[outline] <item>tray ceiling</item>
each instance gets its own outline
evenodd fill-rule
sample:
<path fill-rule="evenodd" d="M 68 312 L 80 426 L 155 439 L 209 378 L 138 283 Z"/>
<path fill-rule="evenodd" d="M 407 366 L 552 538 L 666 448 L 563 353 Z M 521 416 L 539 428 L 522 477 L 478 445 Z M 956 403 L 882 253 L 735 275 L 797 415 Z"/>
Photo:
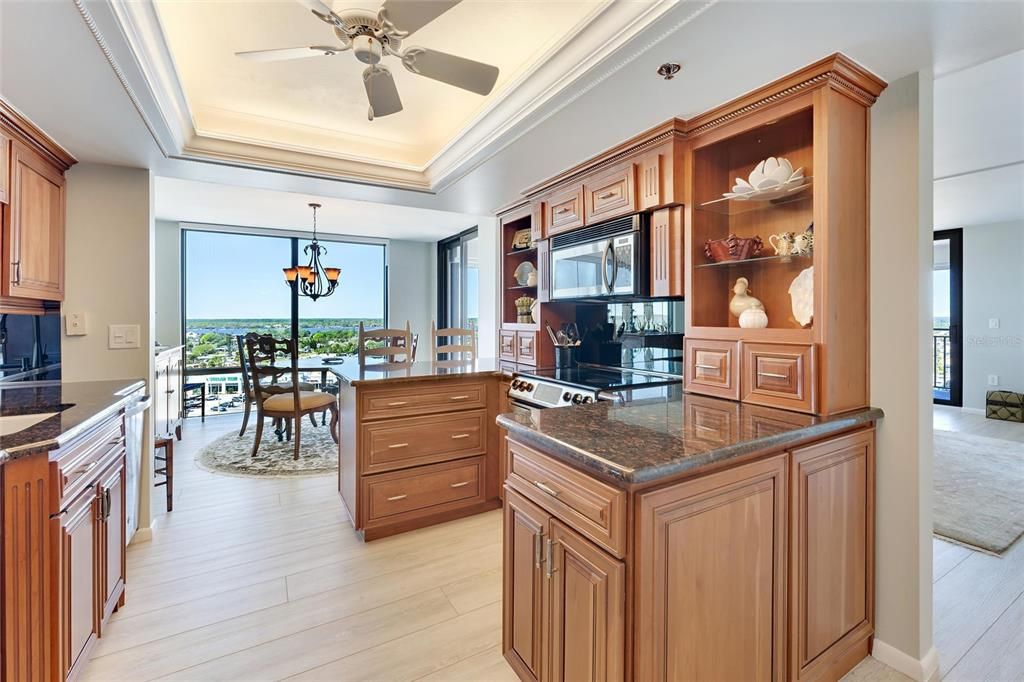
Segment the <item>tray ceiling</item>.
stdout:
<path fill-rule="evenodd" d="M 501 99 L 528 72 L 587 23 L 604 3 L 584 0 L 553 2 L 506 0 L 499 2 L 466 0 L 407 38 L 405 46 L 422 45 L 498 66 L 501 71 L 494 91 L 485 97 L 407 72 L 396 58 L 386 57 L 404 104 L 403 112 L 367 121 L 367 103 L 361 75 L 364 67 L 350 52 L 281 62 L 252 62 L 236 57 L 234 52 L 274 48 L 338 44 L 332 30 L 295 1 L 287 0 L 272 2 L 196 0 L 155 0 L 158 17 L 197 135 L 226 141 L 253 143 L 283 150 L 304 151 L 420 171 L 494 101 Z M 381 3 L 338 0 L 333 5 L 334 11 L 355 8 L 377 11 Z"/>

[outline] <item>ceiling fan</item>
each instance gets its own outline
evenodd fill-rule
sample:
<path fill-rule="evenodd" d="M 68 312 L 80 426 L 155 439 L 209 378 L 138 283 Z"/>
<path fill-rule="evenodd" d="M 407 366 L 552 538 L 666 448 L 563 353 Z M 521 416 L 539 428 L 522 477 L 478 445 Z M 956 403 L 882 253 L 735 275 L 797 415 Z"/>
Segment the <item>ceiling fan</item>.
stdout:
<path fill-rule="evenodd" d="M 281 61 L 316 56 L 330 56 L 350 50 L 359 61 L 368 65 L 362 75 L 369 103 L 368 120 L 400 112 L 403 106 L 390 70 L 380 62 L 383 56 L 398 57 L 409 72 L 437 80 L 482 95 L 490 94 L 500 71 L 495 66 L 423 47 L 402 48 L 403 40 L 457 4 L 462 0 L 385 0 L 377 13 L 359 9 L 344 10 L 337 13 L 320 0 L 296 0 L 315 16 L 332 27 L 340 44 L 238 52 L 238 57 L 256 61 Z"/>

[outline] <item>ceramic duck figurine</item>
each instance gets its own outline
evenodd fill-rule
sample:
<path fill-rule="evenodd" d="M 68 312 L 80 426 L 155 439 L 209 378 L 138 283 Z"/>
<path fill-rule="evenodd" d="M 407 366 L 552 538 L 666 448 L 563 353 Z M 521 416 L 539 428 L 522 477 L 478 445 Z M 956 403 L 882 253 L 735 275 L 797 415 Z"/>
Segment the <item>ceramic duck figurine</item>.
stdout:
<path fill-rule="evenodd" d="M 739 318 L 742 313 L 749 309 L 756 308 L 763 309 L 764 307 L 760 300 L 748 294 L 749 288 L 749 283 L 746 277 L 739 277 L 733 287 L 734 295 L 731 300 L 729 306 L 730 313 L 735 317 Z"/>

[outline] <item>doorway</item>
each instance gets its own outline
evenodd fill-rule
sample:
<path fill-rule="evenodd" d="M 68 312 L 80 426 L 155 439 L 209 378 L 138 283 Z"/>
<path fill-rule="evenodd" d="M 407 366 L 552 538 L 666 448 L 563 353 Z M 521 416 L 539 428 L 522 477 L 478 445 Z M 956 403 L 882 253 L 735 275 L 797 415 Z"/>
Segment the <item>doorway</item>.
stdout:
<path fill-rule="evenodd" d="M 933 379 L 932 390 L 934 403 L 962 407 L 963 338 L 962 333 L 962 286 L 963 282 L 962 257 L 962 229 L 935 231 L 933 245 L 933 323 L 932 344 L 933 356 L 932 369 Z"/>

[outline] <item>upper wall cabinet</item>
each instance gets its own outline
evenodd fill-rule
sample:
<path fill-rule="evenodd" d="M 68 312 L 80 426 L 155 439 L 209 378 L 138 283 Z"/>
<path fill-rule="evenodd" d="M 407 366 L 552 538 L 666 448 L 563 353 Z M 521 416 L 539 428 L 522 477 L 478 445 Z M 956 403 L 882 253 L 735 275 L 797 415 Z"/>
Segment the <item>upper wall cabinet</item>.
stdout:
<path fill-rule="evenodd" d="M 629 164 L 589 179 L 584 184 L 584 213 L 587 223 L 593 223 L 636 212 L 637 205 L 635 187 L 635 169 L 633 163 Z"/>
<path fill-rule="evenodd" d="M 0 238 L 0 312 L 42 312 L 45 308 L 42 302 L 58 302 L 63 300 L 64 289 L 65 171 L 76 161 L 33 124 L 0 100 L 0 211 L 2 215 L 2 234 Z"/>

